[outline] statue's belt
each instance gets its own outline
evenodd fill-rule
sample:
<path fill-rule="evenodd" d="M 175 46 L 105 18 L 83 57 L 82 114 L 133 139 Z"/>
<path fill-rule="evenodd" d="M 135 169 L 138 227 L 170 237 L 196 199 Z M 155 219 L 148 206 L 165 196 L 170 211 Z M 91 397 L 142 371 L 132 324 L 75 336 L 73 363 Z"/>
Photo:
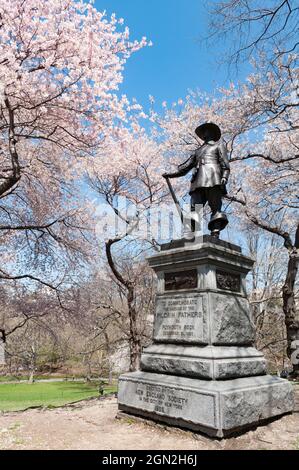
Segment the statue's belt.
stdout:
<path fill-rule="evenodd" d="M 200 157 L 197 162 L 197 169 L 200 165 L 209 164 L 219 164 L 219 162 L 218 158 L 203 156 L 205 157 Z"/>

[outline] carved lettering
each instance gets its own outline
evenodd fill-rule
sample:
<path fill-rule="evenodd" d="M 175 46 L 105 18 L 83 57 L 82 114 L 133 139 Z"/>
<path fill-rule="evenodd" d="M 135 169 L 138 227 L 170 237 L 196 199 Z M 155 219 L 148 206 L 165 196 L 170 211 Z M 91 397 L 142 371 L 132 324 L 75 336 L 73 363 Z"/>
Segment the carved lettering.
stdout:
<path fill-rule="evenodd" d="M 188 398 L 182 394 L 177 391 L 175 391 L 168 387 L 155 385 L 147 385 L 138 385 L 136 393 L 140 402 L 153 405 L 155 411 L 159 412 L 164 413 L 170 410 L 183 410 L 183 407 L 188 404 Z"/>
<path fill-rule="evenodd" d="M 203 340 L 203 313 L 202 296 L 199 294 L 178 294 L 174 296 L 165 296 L 157 298 L 156 309 L 156 313 L 154 327 L 154 339 L 160 341 L 194 342 Z"/>

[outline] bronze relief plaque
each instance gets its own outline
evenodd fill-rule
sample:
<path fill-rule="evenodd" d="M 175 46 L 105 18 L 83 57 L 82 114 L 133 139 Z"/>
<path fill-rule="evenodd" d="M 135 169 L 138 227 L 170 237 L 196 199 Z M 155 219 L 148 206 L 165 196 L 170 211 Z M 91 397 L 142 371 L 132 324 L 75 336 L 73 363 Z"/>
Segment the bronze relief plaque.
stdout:
<path fill-rule="evenodd" d="M 241 290 L 241 279 L 239 274 L 235 274 L 233 273 L 220 270 L 216 270 L 216 284 L 218 289 L 227 290 L 235 292 L 240 292 Z"/>
<path fill-rule="evenodd" d="M 165 284 L 165 291 L 181 290 L 186 289 L 190 289 L 197 288 L 198 283 L 197 278 L 198 280 L 197 269 L 193 269 L 191 270 L 182 271 L 174 272 L 169 272 L 164 274 Z"/>

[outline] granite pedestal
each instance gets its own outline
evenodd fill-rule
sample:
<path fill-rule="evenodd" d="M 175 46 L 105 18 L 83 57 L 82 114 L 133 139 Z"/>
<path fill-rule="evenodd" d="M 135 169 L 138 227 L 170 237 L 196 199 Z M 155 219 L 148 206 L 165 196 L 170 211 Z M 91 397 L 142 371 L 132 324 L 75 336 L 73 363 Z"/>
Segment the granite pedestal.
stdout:
<path fill-rule="evenodd" d="M 293 397 L 291 385 L 288 381 L 267 375 L 265 358 L 254 346 L 255 330 L 250 313 L 246 292 L 245 279 L 253 264 L 253 260 L 243 255 L 239 246 L 205 236 L 201 242 L 185 243 L 181 241 L 163 247 L 161 252 L 149 258 L 149 263 L 158 276 L 156 307 L 152 345 L 145 349 L 141 358 L 141 371 L 122 375 L 119 379 L 118 402 L 121 411 L 197 431 L 202 431 L 212 436 L 223 437 L 269 419 L 293 411 Z"/>

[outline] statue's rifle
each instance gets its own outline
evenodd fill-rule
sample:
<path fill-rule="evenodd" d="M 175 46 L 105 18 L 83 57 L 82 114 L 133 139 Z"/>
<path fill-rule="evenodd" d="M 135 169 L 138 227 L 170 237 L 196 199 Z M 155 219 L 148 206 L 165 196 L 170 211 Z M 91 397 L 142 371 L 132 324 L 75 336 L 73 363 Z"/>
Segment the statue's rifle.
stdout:
<path fill-rule="evenodd" d="M 171 195 L 178 212 L 179 216 L 183 225 L 184 222 L 184 218 L 182 210 L 177 198 L 174 191 L 171 183 L 168 176 L 165 177 L 165 178 Z"/>

